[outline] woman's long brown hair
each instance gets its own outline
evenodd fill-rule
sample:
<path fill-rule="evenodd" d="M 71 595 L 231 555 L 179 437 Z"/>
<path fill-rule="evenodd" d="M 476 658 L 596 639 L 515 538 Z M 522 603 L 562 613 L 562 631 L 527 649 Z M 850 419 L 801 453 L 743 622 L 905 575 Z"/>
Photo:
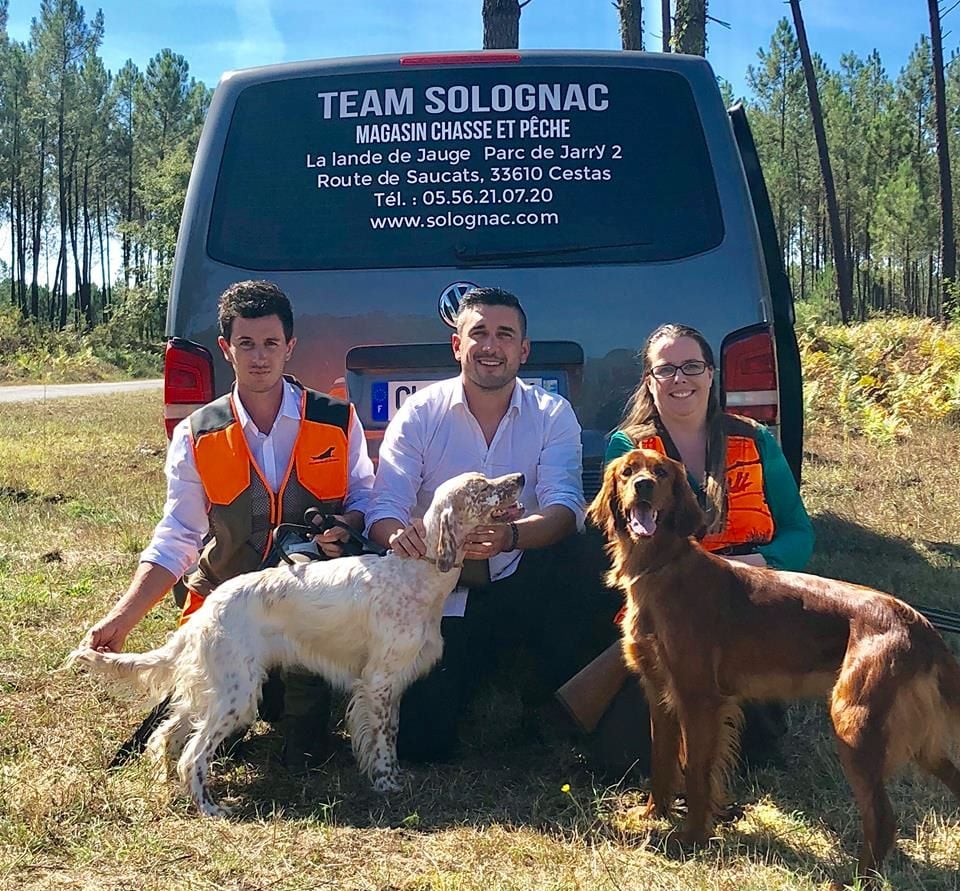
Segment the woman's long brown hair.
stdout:
<path fill-rule="evenodd" d="M 657 327 L 647 338 L 639 354 L 642 364 L 641 378 L 626 406 L 620 428 L 635 444 L 659 433 L 660 418 L 647 383 L 651 370 L 650 354 L 654 345 L 661 340 L 685 337 L 692 339 L 699 345 L 704 360 L 710 368 L 715 369 L 714 355 L 708 341 L 698 330 L 682 324 L 668 323 Z M 706 469 L 704 487 L 707 503 L 708 532 L 713 533 L 722 529 L 726 521 L 727 491 L 726 466 L 726 436 L 719 396 L 719 382 L 715 373 L 708 399 L 706 419 L 707 437 Z"/>

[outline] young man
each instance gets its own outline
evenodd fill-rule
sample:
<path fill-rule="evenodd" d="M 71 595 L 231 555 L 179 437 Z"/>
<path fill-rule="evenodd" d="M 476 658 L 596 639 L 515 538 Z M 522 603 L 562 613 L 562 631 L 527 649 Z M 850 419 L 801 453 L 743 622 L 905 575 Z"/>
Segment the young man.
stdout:
<path fill-rule="evenodd" d="M 361 531 L 373 481 L 373 471 L 361 425 L 350 404 L 305 388 L 282 372 L 296 345 L 290 301 L 276 285 L 262 281 L 242 281 L 226 289 L 219 301 L 220 347 L 237 378 L 231 392 L 194 412 L 174 429 L 166 459 L 167 497 L 162 517 L 125 594 L 88 633 L 91 647 L 119 652 L 131 630 L 184 574 L 188 595 L 183 620 L 203 604 L 203 599 L 224 580 L 258 568 L 272 543 L 272 529 L 280 522 L 302 523 L 305 509 L 314 505 Z M 286 675 L 285 759 L 293 769 L 308 766 L 316 748 L 324 743 L 330 691 L 318 676 Z M 339 556 L 349 532 L 335 527 L 316 537 L 326 557 Z"/>
<path fill-rule="evenodd" d="M 578 652 L 584 626 L 582 609 L 563 581 L 564 547 L 583 523 L 580 426 L 568 401 L 516 378 L 530 351 L 525 315 L 516 296 L 498 288 L 477 288 L 463 296 L 451 345 L 462 370 L 458 377 L 436 383 L 408 398 L 385 431 L 368 521 L 371 539 L 412 560 L 425 557 L 422 517 L 437 486 L 465 470 L 496 476 L 509 472 L 523 472 L 527 481 L 521 498 L 527 509 L 511 511 L 498 523 L 474 531 L 466 540 L 466 558 L 489 568 L 489 581 L 473 582 L 468 593 L 460 587 L 448 601 L 442 623 L 445 653 L 433 671 L 410 688 L 402 702 L 398 745 L 401 757 L 416 760 L 447 760 L 457 743 L 457 722 L 480 677 L 504 649 L 520 644 L 531 645 L 550 691 L 581 665 Z"/>

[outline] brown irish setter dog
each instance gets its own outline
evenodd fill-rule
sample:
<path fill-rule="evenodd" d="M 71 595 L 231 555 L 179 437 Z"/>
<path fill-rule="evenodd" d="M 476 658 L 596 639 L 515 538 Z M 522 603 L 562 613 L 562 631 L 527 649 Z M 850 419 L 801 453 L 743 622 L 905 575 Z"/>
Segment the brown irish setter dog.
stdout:
<path fill-rule="evenodd" d="M 612 565 L 607 582 L 625 591 L 628 605 L 622 629 L 626 663 L 640 675 L 650 705 L 652 737 L 651 793 L 646 814 L 667 815 L 683 779 L 689 811 L 683 840 L 702 844 L 711 834 L 714 815 L 725 800 L 725 781 L 736 754 L 744 700 L 777 700 L 827 696 L 840 757 L 861 815 L 864 832 L 857 873 L 863 877 L 878 869 L 895 840 L 896 824 L 883 781 L 910 760 L 945 784 L 960 800 L 960 772 L 949 756 L 951 744 L 960 738 L 960 666 L 929 622 L 910 606 L 889 595 L 857 585 L 810 575 L 734 565 L 703 550 L 694 538 L 705 521 L 681 465 L 652 451 L 637 449 L 609 464 L 603 486 L 589 510 L 589 518 L 606 532 Z"/>

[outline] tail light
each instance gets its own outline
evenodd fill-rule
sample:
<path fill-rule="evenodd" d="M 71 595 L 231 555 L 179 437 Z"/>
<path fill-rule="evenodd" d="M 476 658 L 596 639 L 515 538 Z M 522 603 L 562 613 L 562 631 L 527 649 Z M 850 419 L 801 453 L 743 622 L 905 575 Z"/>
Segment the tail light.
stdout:
<path fill-rule="evenodd" d="M 167 341 L 164 358 L 164 420 L 168 439 L 172 436 L 173 429 L 179 421 L 188 416 L 191 412 L 213 399 L 214 391 L 213 357 L 207 348 L 194 342 L 174 337 Z"/>
<path fill-rule="evenodd" d="M 437 53 L 411 54 L 400 57 L 400 66 L 443 65 L 461 65 L 481 63 L 502 63 L 506 62 L 515 63 L 520 62 L 521 56 L 519 52 L 513 51 L 486 50 L 481 52 Z"/>
<path fill-rule="evenodd" d="M 724 342 L 721 351 L 722 380 L 724 393 L 724 409 L 747 416 L 765 424 L 772 425 L 779 422 L 779 402 L 774 341 L 772 331 L 766 326 L 759 328 L 753 328 L 730 335 Z"/>

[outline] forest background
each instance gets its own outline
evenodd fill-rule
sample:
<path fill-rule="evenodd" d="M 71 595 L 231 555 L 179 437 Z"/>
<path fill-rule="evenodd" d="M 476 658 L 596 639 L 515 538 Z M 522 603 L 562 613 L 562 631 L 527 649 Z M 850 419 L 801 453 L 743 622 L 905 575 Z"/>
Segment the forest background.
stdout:
<path fill-rule="evenodd" d="M 100 10 L 89 15 L 75 0 L 41 0 L 25 41 L 7 34 L 9 0 L 0 0 L 0 229 L 6 236 L 0 262 L 0 383 L 57 377 L 98 378 L 117 370 L 134 375 L 158 373 L 176 234 L 192 162 L 212 90 L 191 75 L 190 61 L 172 48 L 160 49 L 141 69 L 132 59 L 111 72 L 102 59 L 109 26 Z M 773 19 L 783 4 L 771 4 L 772 33 L 745 72 L 745 103 L 761 158 L 802 329 L 812 337 L 840 318 L 833 232 L 835 228 L 853 305 L 846 322 L 895 313 L 950 322 L 952 290 L 945 282 L 938 167 L 934 53 L 930 38 L 922 34 L 899 73 L 890 75 L 877 49 L 864 56 L 845 52 L 833 69 L 816 53 L 816 33 L 810 33 L 811 59 L 836 194 L 837 224 L 832 227 L 795 23 L 800 3 L 791 18 Z M 641 0 L 615 0 L 623 48 L 709 53 L 710 33 L 737 24 L 713 18 L 705 0 L 648 0 L 645 20 Z M 476 0 L 486 47 L 523 45 L 521 11 L 531 0 Z M 960 175 L 960 67 L 955 49 L 943 64 L 946 132 L 953 181 Z M 914 1 L 919 8 L 927 4 L 947 29 L 956 4 Z M 735 100 L 733 85 L 720 77 L 720 87 L 729 103 Z M 659 31 L 640 24 L 659 14 Z M 950 374 L 946 390 L 960 389 Z"/>

